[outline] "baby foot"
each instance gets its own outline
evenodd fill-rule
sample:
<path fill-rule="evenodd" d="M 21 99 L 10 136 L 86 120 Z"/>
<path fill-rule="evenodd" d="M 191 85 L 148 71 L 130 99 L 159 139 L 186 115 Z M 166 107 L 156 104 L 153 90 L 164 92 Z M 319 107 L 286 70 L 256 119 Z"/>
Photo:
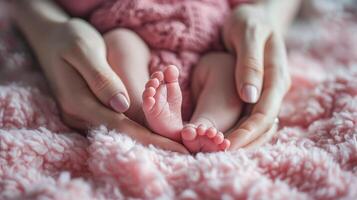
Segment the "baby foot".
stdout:
<path fill-rule="evenodd" d="M 187 124 L 183 129 L 181 133 L 182 141 L 183 143 L 188 149 L 191 153 L 204 152 L 210 152 L 223 151 L 229 148 L 230 144 L 230 140 L 224 139 L 224 136 L 222 132 L 217 131 L 217 129 L 213 127 L 207 128 L 203 125 L 199 125 L 198 127 L 192 124 Z"/>
<path fill-rule="evenodd" d="M 181 139 L 180 131 L 182 130 L 183 124 L 181 114 L 182 95 L 178 81 L 179 72 L 176 66 L 170 65 L 163 72 L 159 71 L 155 72 L 151 77 L 151 79 L 147 82 L 146 87 L 143 93 L 143 110 L 148 124 L 151 129 L 155 132 L 163 136 L 167 137 L 176 141 L 180 141 Z"/>

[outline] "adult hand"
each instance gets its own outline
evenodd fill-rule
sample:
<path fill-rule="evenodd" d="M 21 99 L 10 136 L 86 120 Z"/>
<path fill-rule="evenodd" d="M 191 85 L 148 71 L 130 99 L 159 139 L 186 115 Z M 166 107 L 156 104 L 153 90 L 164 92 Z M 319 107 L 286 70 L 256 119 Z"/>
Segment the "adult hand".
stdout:
<path fill-rule="evenodd" d="M 86 129 L 89 127 L 104 124 L 121 132 L 127 134 L 143 144 L 152 144 L 169 150 L 186 153 L 188 152 L 182 145 L 163 137 L 153 133 L 128 118 L 122 113 L 129 107 L 129 100 L 127 92 L 123 84 L 119 78 L 111 69 L 106 60 L 106 49 L 101 35 L 85 21 L 77 19 L 70 19 L 72 20 L 57 24 L 49 28 L 49 33 L 43 36 L 41 44 L 37 46 L 36 51 L 46 76 L 62 112 L 61 113 L 64 120 L 70 126 L 80 129 Z M 127 103 L 123 103 L 123 101 L 128 101 Z"/>
<path fill-rule="evenodd" d="M 48 37 L 45 36 L 42 42 L 43 48 L 43 54 L 42 58 L 53 62 L 48 66 L 42 66 L 50 81 L 64 78 L 57 76 L 57 68 L 51 67 L 53 65 L 61 62 L 71 66 L 84 79 L 91 90 L 95 95 L 103 104 L 120 113 L 125 112 L 129 107 L 129 97 L 124 85 L 121 80 L 110 67 L 106 59 L 106 48 L 101 35 L 86 22 L 79 19 L 73 19 L 66 22 L 53 26 Z M 56 87 L 52 88 L 60 91 L 55 92 L 60 101 L 61 105 L 66 101 L 61 99 L 68 99 L 67 93 L 62 93 L 68 90 Z M 63 82 L 60 86 L 66 85 Z M 76 103 L 80 106 L 80 101 Z"/>
<path fill-rule="evenodd" d="M 225 24 L 223 30 L 223 37 L 226 47 L 235 54 L 237 58 L 235 75 L 236 79 L 236 88 L 242 100 L 247 103 L 256 103 L 247 119 L 244 120 L 228 137 L 232 144 L 230 149 L 235 149 L 243 147 L 257 140 L 262 140 L 261 137 L 267 139 L 265 133 L 273 127 L 276 121 L 283 98 L 289 89 L 291 80 L 288 71 L 287 56 L 283 38 L 278 25 L 274 23 L 271 15 L 267 12 L 266 8 L 259 4 L 253 5 L 247 4 L 235 8 Z M 271 136 L 273 134 L 266 134 Z"/>

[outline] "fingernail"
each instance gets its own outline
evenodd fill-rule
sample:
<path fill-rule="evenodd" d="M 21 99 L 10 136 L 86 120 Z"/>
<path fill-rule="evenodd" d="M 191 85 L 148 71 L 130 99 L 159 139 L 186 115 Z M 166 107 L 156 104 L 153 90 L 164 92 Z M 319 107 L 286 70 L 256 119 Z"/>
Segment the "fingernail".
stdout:
<path fill-rule="evenodd" d="M 118 94 L 113 97 L 112 98 L 109 103 L 112 108 L 116 111 L 122 113 L 128 110 L 129 106 L 129 103 L 127 99 L 123 94 L 120 93 Z"/>
<path fill-rule="evenodd" d="M 246 84 L 243 88 L 242 90 L 242 94 L 244 99 L 245 100 L 249 103 L 256 103 L 258 99 L 258 91 L 256 87 L 250 84 Z"/>

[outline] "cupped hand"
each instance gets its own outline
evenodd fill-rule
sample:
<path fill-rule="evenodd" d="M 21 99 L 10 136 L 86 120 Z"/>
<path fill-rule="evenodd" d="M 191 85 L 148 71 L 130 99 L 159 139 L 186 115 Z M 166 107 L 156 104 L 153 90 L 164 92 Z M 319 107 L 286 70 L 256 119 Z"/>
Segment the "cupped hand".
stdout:
<path fill-rule="evenodd" d="M 290 76 L 288 72 L 288 67 L 287 56 L 283 38 L 280 28 L 264 8 L 258 5 L 253 5 L 247 4 L 235 8 L 229 18 L 228 17 L 223 29 L 223 36 L 224 42 L 229 51 L 235 54 L 237 58 L 235 76 L 237 92 L 243 101 L 247 103 L 254 103 L 253 109 L 247 118 L 235 128 L 228 137 L 232 144 L 230 149 L 235 149 L 247 146 L 252 143 L 263 143 L 258 141 L 265 141 L 270 139 L 272 135 L 272 130 L 276 129 L 276 121 L 283 98 L 290 87 Z"/>
<path fill-rule="evenodd" d="M 146 144 L 152 144 L 165 149 L 184 153 L 188 152 L 182 145 L 163 137 L 153 133 L 128 118 L 123 113 L 129 106 L 129 100 L 127 92 L 123 84 L 119 78 L 111 69 L 106 60 L 106 49 L 101 35 L 85 21 L 77 19 L 73 19 L 68 22 L 57 24 L 49 29 L 48 34 L 44 35 L 40 45 L 36 51 L 43 70 L 61 110 L 62 117 L 67 124 L 75 128 L 82 129 L 88 129 L 89 127 L 103 124 L 127 134 L 141 143 Z"/>

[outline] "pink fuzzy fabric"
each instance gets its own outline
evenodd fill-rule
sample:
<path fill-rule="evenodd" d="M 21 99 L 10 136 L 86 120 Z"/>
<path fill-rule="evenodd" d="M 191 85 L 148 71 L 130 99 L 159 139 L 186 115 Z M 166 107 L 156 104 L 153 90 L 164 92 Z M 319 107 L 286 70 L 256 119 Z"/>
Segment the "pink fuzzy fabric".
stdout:
<path fill-rule="evenodd" d="M 333 5 L 329 7 L 309 7 L 310 11 L 306 15 L 315 17 L 309 23 L 302 21 L 291 28 L 288 38 L 290 68 L 293 79 L 293 86 L 285 100 L 280 113 L 281 126 L 277 135 L 270 143 L 253 151 L 240 150 L 225 153 L 199 154 L 194 157 L 161 150 L 152 146 L 144 147 L 123 134 L 100 127 L 90 131 L 88 137 L 82 136 L 64 125 L 60 118 L 56 105 L 48 92 L 43 78 L 24 43 L 5 18 L 4 5 L 0 2 L 0 173 L 0 199 L 136 199 L 357 199 L 357 22 L 356 7 L 336 1 L 326 1 Z M 316 5 L 326 5 L 324 0 L 309 0 Z"/>

